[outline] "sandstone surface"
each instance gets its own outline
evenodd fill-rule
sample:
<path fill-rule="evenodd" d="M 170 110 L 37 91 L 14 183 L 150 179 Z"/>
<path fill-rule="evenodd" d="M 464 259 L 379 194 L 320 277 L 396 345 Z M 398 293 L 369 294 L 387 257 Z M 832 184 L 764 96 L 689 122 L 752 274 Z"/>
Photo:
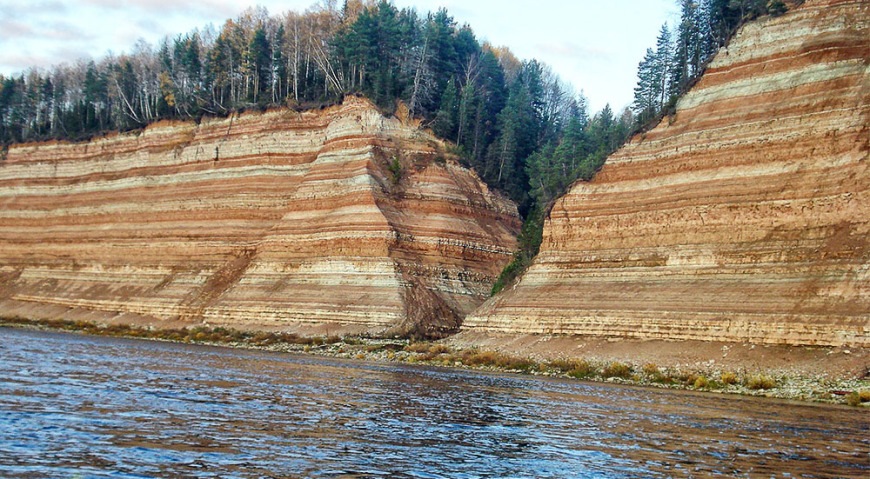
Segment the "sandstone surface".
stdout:
<path fill-rule="evenodd" d="M 678 103 L 676 113 L 646 133 L 637 136 L 610 158 L 594 181 L 578 183 L 556 203 L 545 226 L 542 251 L 518 284 L 498 295 L 465 320 L 464 330 L 512 333 L 557 333 L 629 338 L 728 341 L 799 345 L 870 345 L 870 177 L 868 153 L 870 129 L 870 1 L 809 0 L 783 16 L 750 22 L 716 55 L 703 77 Z"/>
<path fill-rule="evenodd" d="M 44 143 L 13 146 L 0 166 L 0 313 L 38 318 L 75 317 L 105 321 L 147 321 L 151 324 L 207 324 L 259 329 L 305 324 L 373 333 L 416 332 L 437 336 L 457 329 L 462 318 L 486 298 L 495 276 L 510 258 L 520 224 L 514 204 L 489 190 L 475 175 L 444 155 L 444 144 L 408 122 L 382 116 L 367 100 L 349 96 L 341 106 L 300 113 L 289 110 L 242 114 L 226 119 L 205 119 L 201 123 L 161 122 L 137 134 L 113 135 L 83 143 Z"/>

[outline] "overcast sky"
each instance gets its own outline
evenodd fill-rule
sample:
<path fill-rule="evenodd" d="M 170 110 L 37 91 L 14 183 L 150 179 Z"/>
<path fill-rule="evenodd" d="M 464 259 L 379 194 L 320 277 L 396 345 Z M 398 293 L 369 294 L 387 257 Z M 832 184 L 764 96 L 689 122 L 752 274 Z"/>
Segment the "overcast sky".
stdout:
<path fill-rule="evenodd" d="M 653 46 L 660 27 L 666 21 L 673 25 L 677 15 L 675 0 L 506 0 L 393 0 L 397 7 L 416 7 L 420 14 L 444 6 L 458 22 L 470 24 L 480 40 L 507 46 L 521 59 L 535 58 L 550 65 L 563 79 L 585 94 L 594 113 L 608 103 L 616 110 L 628 106 L 632 99 L 636 68 L 646 49 Z M 313 0 L 270 0 L 250 1 L 210 0 L 0 0 L 0 73 L 7 75 L 19 73 L 32 66 L 45 67 L 82 58 L 100 58 L 110 51 L 117 53 L 128 52 L 140 37 L 155 45 L 162 37 L 185 33 L 210 23 L 218 27 L 251 5 L 264 5 L 272 16 L 288 10 L 304 11 L 317 1 Z"/>

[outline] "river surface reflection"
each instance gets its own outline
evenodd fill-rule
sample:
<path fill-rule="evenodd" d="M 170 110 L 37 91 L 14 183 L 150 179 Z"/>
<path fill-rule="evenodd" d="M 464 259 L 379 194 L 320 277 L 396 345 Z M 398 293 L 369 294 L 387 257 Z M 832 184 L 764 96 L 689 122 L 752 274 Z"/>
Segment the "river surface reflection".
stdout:
<path fill-rule="evenodd" d="M 0 328 L 0 477 L 150 477 L 517 478 L 725 476 L 870 477 L 870 422 L 866 410 L 694 393 L 387 364 L 378 364 L 253 351 L 27 331 Z"/>

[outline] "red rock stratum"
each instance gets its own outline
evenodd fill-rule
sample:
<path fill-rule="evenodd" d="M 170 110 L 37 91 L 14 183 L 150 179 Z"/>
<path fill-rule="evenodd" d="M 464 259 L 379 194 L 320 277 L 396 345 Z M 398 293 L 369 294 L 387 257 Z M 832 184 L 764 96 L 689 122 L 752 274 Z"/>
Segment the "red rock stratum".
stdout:
<path fill-rule="evenodd" d="M 370 332 L 420 332 L 436 336 L 457 329 L 462 318 L 486 298 L 494 278 L 513 253 L 519 221 L 514 203 L 490 192 L 472 172 L 445 158 L 440 141 L 404 121 L 384 117 L 367 101 L 349 96 L 341 106 L 311 112 L 276 111 L 205 120 L 201 124 L 162 122 L 135 134 L 116 135 L 77 144 L 47 143 L 13 146 L 0 166 L 0 313 L 35 318 L 67 317 L 117 321 L 225 325 L 251 330 L 305 324 Z"/>
<path fill-rule="evenodd" d="M 870 1 L 810 0 L 781 17 L 761 19 L 744 26 L 716 56 L 698 84 L 678 102 L 677 111 L 646 134 L 639 135 L 609 159 L 599 175 L 591 183 L 578 183 L 555 206 L 546 225 L 541 253 L 518 284 L 484 305 L 465 321 L 464 329 L 516 333 L 563 333 L 638 338 L 738 341 L 800 345 L 870 345 L 870 176 L 868 154 L 870 135 Z"/>

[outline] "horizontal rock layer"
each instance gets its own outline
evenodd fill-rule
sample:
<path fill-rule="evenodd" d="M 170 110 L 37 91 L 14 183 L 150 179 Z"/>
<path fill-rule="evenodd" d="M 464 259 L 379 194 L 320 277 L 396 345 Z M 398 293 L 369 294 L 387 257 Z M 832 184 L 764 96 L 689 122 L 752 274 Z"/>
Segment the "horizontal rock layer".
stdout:
<path fill-rule="evenodd" d="M 204 120 L 201 124 L 161 122 L 137 134 L 115 135 L 80 144 L 47 143 L 12 146 L 0 168 L 0 301 L 31 304 L 30 313 L 39 315 L 38 304 L 55 311 L 57 306 L 155 318 L 253 329 L 295 323 L 331 323 L 354 325 L 367 332 L 420 331 L 435 335 L 456 328 L 462 317 L 486 298 L 492 282 L 512 254 L 519 225 L 516 206 L 491 192 L 472 172 L 443 157 L 443 145 L 430 135 L 401 120 L 384 118 L 369 102 L 350 96 L 343 105 L 316 112 L 275 111 Z M 398 158 L 401 172 L 389 167 Z"/>
<path fill-rule="evenodd" d="M 518 284 L 490 301 L 466 320 L 464 329 L 521 333 L 567 333 L 622 337 L 743 341 L 803 345 L 870 345 L 870 176 L 868 169 L 868 140 L 870 136 L 870 1 L 810 0 L 780 18 L 763 18 L 746 26 L 717 54 L 698 84 L 678 102 L 676 113 L 645 134 L 638 135 L 612 157 L 592 183 L 578 183 L 555 206 L 545 227 L 542 252 Z"/>

